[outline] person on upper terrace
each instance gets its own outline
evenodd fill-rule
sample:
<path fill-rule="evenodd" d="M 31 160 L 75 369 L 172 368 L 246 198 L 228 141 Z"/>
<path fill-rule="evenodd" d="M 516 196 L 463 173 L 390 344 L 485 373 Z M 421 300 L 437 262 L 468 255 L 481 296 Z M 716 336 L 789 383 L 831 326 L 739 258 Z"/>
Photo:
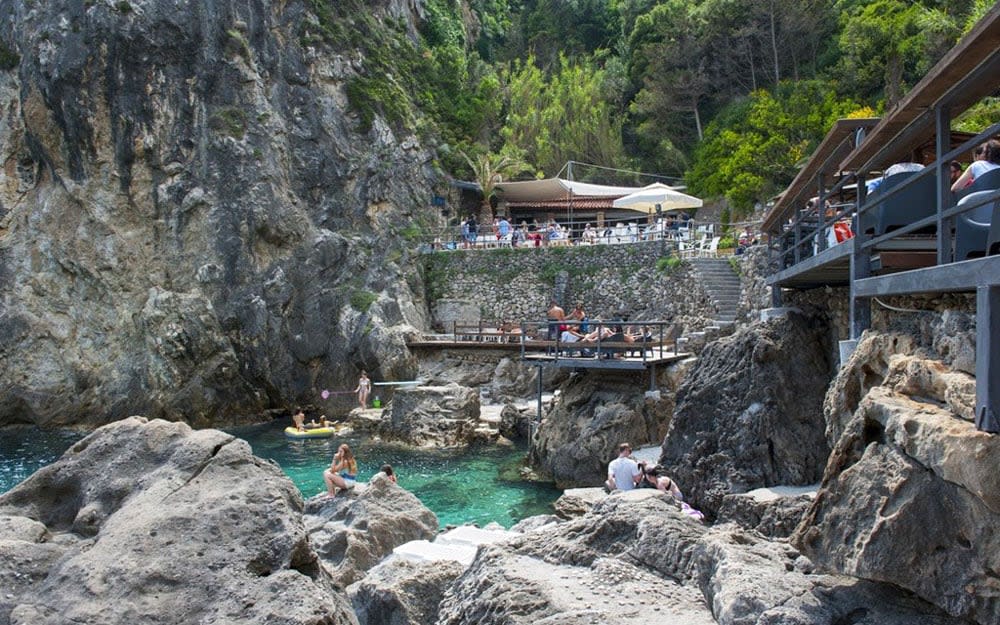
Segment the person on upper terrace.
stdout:
<path fill-rule="evenodd" d="M 557 223 L 553 221 L 548 225 L 546 238 L 549 241 L 557 240 L 562 238 L 562 232 Z"/>
<path fill-rule="evenodd" d="M 475 216 L 470 215 L 467 221 L 468 231 L 467 237 L 466 237 L 469 244 L 474 247 L 477 241 L 478 233 L 478 225 L 476 221 Z"/>
<path fill-rule="evenodd" d="M 920 172 L 925 166 L 918 162 L 900 162 L 892 165 L 885 170 L 882 176 L 866 181 L 866 190 L 869 195 L 879 188 L 885 179 L 900 173 L 913 172 Z"/>
<path fill-rule="evenodd" d="M 950 184 L 954 185 L 963 173 L 963 169 L 960 162 L 956 160 L 952 160 L 949 165 L 950 179 Z"/>
<path fill-rule="evenodd" d="M 1000 141 L 992 139 L 982 145 L 976 153 L 976 160 L 971 164 L 952 186 L 951 189 L 954 192 L 961 190 L 972 184 L 979 177 L 990 171 L 1000 167 Z"/>
<path fill-rule="evenodd" d="M 498 240 L 501 240 L 508 235 L 511 231 L 511 225 L 506 217 L 501 217 L 497 223 L 496 231 Z"/>
<path fill-rule="evenodd" d="M 581 238 L 581 242 L 588 244 L 595 244 L 597 237 L 597 233 L 591 225 L 590 223 L 587 223 L 582 233 Z"/>

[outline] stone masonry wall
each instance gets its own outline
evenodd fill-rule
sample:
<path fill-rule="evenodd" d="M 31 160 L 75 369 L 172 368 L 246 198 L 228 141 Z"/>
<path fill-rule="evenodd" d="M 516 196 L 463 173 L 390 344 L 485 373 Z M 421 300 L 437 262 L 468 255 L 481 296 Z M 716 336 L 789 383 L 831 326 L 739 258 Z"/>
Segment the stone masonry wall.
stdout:
<path fill-rule="evenodd" d="M 662 246 L 660 242 L 569 247 L 444 251 L 424 256 L 425 282 L 432 309 L 435 301 L 442 299 L 463 299 L 479 302 L 483 322 L 500 321 L 540 320 L 544 318 L 550 299 L 555 298 L 568 312 L 576 301 L 582 302 L 589 318 L 620 318 L 675 321 L 686 330 L 699 329 L 714 319 L 715 311 L 694 270 L 685 262 L 671 268 L 657 268 L 657 260 L 670 256 L 672 248 Z"/>

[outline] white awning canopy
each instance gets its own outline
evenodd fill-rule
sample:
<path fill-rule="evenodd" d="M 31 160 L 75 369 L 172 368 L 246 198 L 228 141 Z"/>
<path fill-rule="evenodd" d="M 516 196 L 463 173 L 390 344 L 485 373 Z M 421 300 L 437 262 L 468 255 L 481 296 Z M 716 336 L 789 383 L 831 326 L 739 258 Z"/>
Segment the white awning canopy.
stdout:
<path fill-rule="evenodd" d="M 625 187 L 601 185 L 553 178 L 549 179 L 500 183 L 495 187 L 503 200 L 510 202 L 523 202 L 557 200 L 562 200 L 571 197 L 622 197 L 640 190 L 640 187 Z"/>

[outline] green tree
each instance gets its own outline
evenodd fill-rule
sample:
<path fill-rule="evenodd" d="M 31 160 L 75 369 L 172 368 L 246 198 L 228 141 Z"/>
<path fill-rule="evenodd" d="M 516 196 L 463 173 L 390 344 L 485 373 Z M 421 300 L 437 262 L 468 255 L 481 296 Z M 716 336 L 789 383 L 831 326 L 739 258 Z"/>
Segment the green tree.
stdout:
<path fill-rule="evenodd" d="M 734 209 L 734 215 L 746 214 L 757 201 L 764 201 L 791 182 L 800 164 L 812 151 L 828 130 L 834 120 L 845 116 L 859 106 L 854 101 L 837 97 L 824 81 L 783 81 L 774 91 L 758 90 L 745 99 L 728 106 L 706 129 L 705 141 L 695 151 L 691 168 L 687 174 L 687 182 L 692 192 L 703 197 L 725 197 Z"/>
<path fill-rule="evenodd" d="M 869 97 L 884 97 L 887 107 L 901 99 L 908 86 L 917 81 L 951 46 L 959 35 L 960 28 L 956 19 L 943 11 L 927 7 L 920 3 L 901 0 L 875 0 L 871 2 L 843 2 L 843 27 L 839 40 L 841 57 L 838 70 L 842 80 L 856 93 Z"/>
<path fill-rule="evenodd" d="M 474 180 L 480 185 L 483 196 L 478 219 L 481 228 L 485 231 L 492 227 L 493 216 L 491 200 L 495 194 L 496 186 L 503 181 L 504 177 L 518 174 L 530 168 L 524 161 L 512 155 L 484 152 L 472 157 L 463 152 L 461 153 L 472 172 Z"/>
<path fill-rule="evenodd" d="M 508 95 L 507 114 L 502 134 L 508 150 L 523 153 L 525 159 L 547 175 L 554 175 L 569 160 L 579 160 L 614 167 L 626 164 L 621 139 L 621 122 L 614 109 L 605 90 L 603 71 L 590 64 L 561 57 L 558 68 L 548 76 L 535 64 L 533 56 L 523 63 L 515 63 L 505 75 Z"/>

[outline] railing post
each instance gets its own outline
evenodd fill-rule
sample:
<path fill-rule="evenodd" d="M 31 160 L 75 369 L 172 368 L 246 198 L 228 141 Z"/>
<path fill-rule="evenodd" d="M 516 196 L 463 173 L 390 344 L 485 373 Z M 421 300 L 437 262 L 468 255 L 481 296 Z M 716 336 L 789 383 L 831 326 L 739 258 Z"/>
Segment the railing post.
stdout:
<path fill-rule="evenodd" d="M 826 211 L 825 206 L 826 202 L 826 198 L 824 186 L 824 176 L 822 172 L 819 172 L 816 177 L 818 189 L 817 200 L 817 219 L 816 246 L 817 254 L 827 248 L 827 240 L 824 234 L 826 218 Z"/>
<path fill-rule="evenodd" d="M 941 106 L 935 109 L 936 134 L 937 190 L 936 206 L 937 210 L 937 265 L 950 263 L 952 259 L 952 232 L 956 219 L 952 217 L 946 219 L 942 218 L 942 212 L 951 205 L 950 165 L 942 160 L 942 156 L 950 151 L 951 140 L 950 131 L 951 116 L 949 107 Z"/>
<path fill-rule="evenodd" d="M 855 341 L 871 325 L 871 304 L 869 298 L 858 298 L 855 293 L 855 281 L 869 277 L 871 273 L 871 250 L 863 246 L 869 239 L 861 226 L 861 210 L 866 200 L 865 171 L 858 174 L 857 185 L 857 209 L 855 215 L 854 237 L 850 240 L 852 247 L 850 259 L 850 338 Z"/>
<path fill-rule="evenodd" d="M 1000 285 L 978 286 L 977 293 L 976 322 L 976 404 L 975 423 L 978 430 L 1000 434 Z"/>
<path fill-rule="evenodd" d="M 801 218 L 802 212 L 801 207 L 796 207 L 794 222 L 792 230 L 793 234 L 793 241 L 794 251 L 793 256 L 795 265 L 801 262 L 801 258 L 802 246 L 801 248 L 802 235 Z"/>

